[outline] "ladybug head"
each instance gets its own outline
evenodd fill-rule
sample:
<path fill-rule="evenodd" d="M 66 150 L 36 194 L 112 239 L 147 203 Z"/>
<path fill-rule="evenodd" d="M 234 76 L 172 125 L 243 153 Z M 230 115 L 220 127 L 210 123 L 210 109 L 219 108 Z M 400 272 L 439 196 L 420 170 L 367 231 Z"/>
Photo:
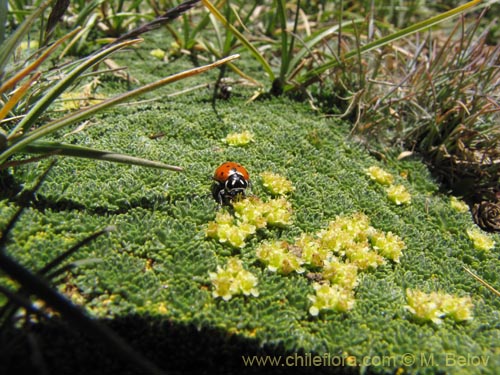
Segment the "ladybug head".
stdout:
<path fill-rule="evenodd" d="M 231 170 L 229 175 L 225 180 L 218 179 L 215 177 L 223 177 L 216 174 L 214 178 L 214 182 L 212 186 L 212 195 L 215 200 L 221 205 L 230 205 L 236 198 L 245 198 L 245 190 L 250 186 L 250 182 L 248 179 L 248 174 L 244 174 L 236 170 Z"/>
<path fill-rule="evenodd" d="M 228 179 L 225 182 L 225 191 L 232 196 L 239 195 L 237 194 L 243 193 L 248 186 L 249 184 L 247 180 L 240 174 L 239 173 L 235 173 L 230 175 Z"/>

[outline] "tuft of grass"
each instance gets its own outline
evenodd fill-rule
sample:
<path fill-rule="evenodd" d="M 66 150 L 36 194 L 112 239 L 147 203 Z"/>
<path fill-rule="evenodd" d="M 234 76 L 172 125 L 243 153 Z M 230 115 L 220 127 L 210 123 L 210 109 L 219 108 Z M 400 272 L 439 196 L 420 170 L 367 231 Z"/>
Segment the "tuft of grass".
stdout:
<path fill-rule="evenodd" d="M 373 89 L 367 93 L 365 115 L 357 131 L 368 136 L 382 134 L 396 142 L 403 143 L 406 148 L 421 155 L 442 183 L 455 194 L 464 198 L 471 206 L 482 201 L 498 202 L 500 167 L 500 133 L 497 126 L 500 109 L 500 69 L 498 65 L 500 54 L 500 47 L 486 45 L 488 30 L 480 31 L 481 16 L 467 26 L 465 18 L 459 20 L 447 38 L 422 40 L 413 53 L 403 47 L 398 54 L 404 53 L 408 58 L 404 64 L 398 64 L 400 71 L 382 73 L 397 81 L 388 86 L 382 86 L 382 93 L 378 94 Z"/>
<path fill-rule="evenodd" d="M 55 154 L 90 158 L 180 171 L 182 168 L 107 151 L 96 150 L 92 148 L 64 144 L 60 142 L 40 142 L 40 139 L 52 134 L 65 127 L 71 126 L 112 106 L 176 81 L 199 74 L 234 60 L 238 56 L 231 56 L 208 65 L 191 69 L 130 91 L 126 93 L 76 111 L 61 118 L 56 118 L 43 123 L 46 110 L 67 90 L 78 81 L 84 72 L 98 64 L 115 52 L 135 44 L 138 40 L 128 40 L 160 26 L 174 19 L 195 5 L 198 1 L 187 1 L 151 22 L 127 33 L 102 49 L 73 64 L 60 67 L 56 73 L 59 77 L 43 85 L 39 84 L 42 74 L 48 75 L 49 80 L 54 71 L 37 71 L 46 59 L 53 55 L 56 48 L 79 32 L 78 28 L 60 39 L 26 67 L 22 65 L 7 66 L 8 58 L 13 58 L 16 47 L 28 32 L 30 27 L 37 19 L 47 3 L 24 22 L 23 26 L 0 46 L 0 53 L 3 57 L 0 61 L 0 72 L 4 72 L 6 80 L 0 87 L 0 92 L 8 98 L 0 112 L 0 121 L 3 120 L 0 136 L 0 169 L 4 169 L 18 162 L 10 160 L 13 155 L 25 152 L 45 155 L 46 156 Z M 9 119 L 4 119 L 10 112 L 18 110 L 24 111 Z M 14 88 L 26 78 L 26 82 L 18 89 Z M 31 102 L 33 91 L 37 92 L 35 100 Z M 22 97 L 27 97 L 29 101 L 21 102 Z M 17 121 L 20 115 L 21 120 Z"/>

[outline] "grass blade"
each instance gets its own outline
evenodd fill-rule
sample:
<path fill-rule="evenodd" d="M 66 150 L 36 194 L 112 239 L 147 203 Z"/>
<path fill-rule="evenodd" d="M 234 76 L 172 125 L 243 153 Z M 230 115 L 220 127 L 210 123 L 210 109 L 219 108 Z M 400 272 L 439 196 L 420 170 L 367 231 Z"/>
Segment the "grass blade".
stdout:
<path fill-rule="evenodd" d="M 0 110 L 0 121 L 4 119 L 10 111 L 26 93 L 29 89 L 34 81 L 38 80 L 41 74 L 40 72 L 35 74 L 18 89 L 12 95 L 7 102 Z"/>
<path fill-rule="evenodd" d="M 280 80 L 283 82 L 290 61 L 288 51 L 288 39 L 287 24 L 286 5 L 286 1 L 282 0 L 276 0 L 277 8 L 277 13 L 278 19 L 280 23 L 281 33 L 281 57 Z"/>
<path fill-rule="evenodd" d="M 274 73 L 266 60 L 247 38 L 237 30 L 234 26 L 230 24 L 227 20 L 219 11 L 209 0 L 202 0 L 202 2 L 209 11 L 227 28 L 232 32 L 235 36 L 249 51 L 258 61 L 262 66 L 269 76 L 271 81 L 274 81 L 275 77 Z"/>
<path fill-rule="evenodd" d="M 352 25 L 361 24 L 367 22 L 363 19 L 358 19 L 351 21 L 346 21 L 345 26 L 341 24 L 335 25 L 326 29 L 322 31 L 317 34 L 312 35 L 310 39 L 309 39 L 304 43 L 304 47 L 299 50 L 290 61 L 290 66 L 288 74 L 290 74 L 292 69 L 294 69 L 304 58 L 307 54 L 309 54 L 314 47 L 315 46 L 327 38 L 331 35 L 338 32 L 341 27 Z"/>
<path fill-rule="evenodd" d="M 195 6 L 201 0 L 188 0 L 169 10 L 162 15 L 154 19 L 154 20 L 136 28 L 118 38 L 109 45 L 102 47 L 104 48 L 108 48 L 113 45 L 129 39 L 134 39 L 142 34 L 158 28 L 167 23 L 173 20 L 189 10 Z"/>
<path fill-rule="evenodd" d="M 111 47 L 94 55 L 92 55 L 81 64 L 74 69 L 63 79 L 50 90 L 46 94 L 43 98 L 39 100 L 36 104 L 27 114 L 24 119 L 13 128 L 9 134 L 9 139 L 17 137 L 18 132 L 24 133 L 32 126 L 39 117 L 57 97 L 79 77 L 85 70 L 99 62 L 107 56 L 117 50 L 139 42 L 138 40 L 124 42 Z"/>
<path fill-rule="evenodd" d="M 249 76 L 239 69 L 238 67 L 231 63 L 228 63 L 227 66 L 235 73 L 244 79 L 248 81 L 257 86 L 263 87 L 264 85 L 260 82 L 253 78 L 254 77 Z M 208 43 L 202 45 L 205 48 L 217 58 L 221 59 L 221 53 L 214 48 L 213 46 Z"/>
<path fill-rule="evenodd" d="M 8 0 L 0 0 L 0 45 L 2 44 L 5 39 L 5 27 L 7 19 L 8 4 Z"/>
<path fill-rule="evenodd" d="M 463 266 L 463 269 L 468 273 L 475 279 L 483 285 L 498 297 L 500 297 L 500 292 L 488 283 L 474 273 L 469 269 L 467 267 Z"/>
<path fill-rule="evenodd" d="M 107 151 L 98 150 L 75 145 L 63 144 L 55 142 L 42 142 L 38 141 L 32 143 L 25 148 L 25 151 L 32 153 L 43 154 L 55 153 L 59 155 L 84 158 L 121 163 L 131 165 L 135 165 L 154 168 L 165 169 L 176 171 L 182 171 L 183 168 L 141 158 L 123 154 Z"/>
<path fill-rule="evenodd" d="M 50 14 L 48 19 L 45 31 L 45 38 L 44 43 L 47 43 L 58 22 L 60 22 L 63 16 L 70 4 L 70 0 L 56 0 L 53 6 Z"/>
<path fill-rule="evenodd" d="M 92 336 L 97 340 L 104 343 L 112 349 L 118 355 L 124 360 L 132 363 L 144 373 L 153 374 L 164 374 L 158 367 L 132 348 L 120 337 L 114 332 L 106 326 L 93 319 L 89 318 L 85 312 L 51 287 L 47 281 L 32 273 L 27 269 L 18 263 L 4 252 L 0 250 L 0 268 L 6 275 L 20 284 L 23 289 L 43 300 L 51 307 L 58 311 L 64 319 L 68 321 L 73 327 L 77 327 L 80 331 Z"/>
<path fill-rule="evenodd" d="M 54 51 L 57 47 L 65 41 L 70 38 L 80 30 L 76 29 L 60 39 L 56 42 L 49 48 L 39 57 L 32 63 L 27 67 L 23 69 L 3 84 L 0 88 L 0 94 L 1 94 L 15 86 L 16 84 L 40 66 Z"/>
<path fill-rule="evenodd" d="M 9 308 L 4 314 L 0 314 L 0 322 L 9 319 L 16 311 L 20 307 L 24 308 L 27 313 L 37 315 L 49 319 L 50 317 L 32 303 L 30 299 L 18 292 L 14 292 L 1 285 L 0 286 L 0 293 L 6 296 L 9 300 L 9 304 L 13 306 L 13 308 Z"/>
<path fill-rule="evenodd" d="M 12 55 L 18 45 L 30 29 L 33 23 L 40 15 L 50 3 L 50 1 L 46 1 L 36 8 L 36 9 L 21 25 L 4 43 L 0 45 L 0 80 L 4 74 L 4 69 L 6 65 L 8 60 Z"/>
<path fill-rule="evenodd" d="M 369 43 L 359 48 L 359 52 L 357 49 L 349 52 L 344 55 L 344 59 L 349 59 L 354 57 L 360 53 L 365 53 L 384 46 L 395 41 L 415 33 L 429 28 L 437 24 L 455 16 L 478 4 L 482 0 L 474 0 L 424 21 L 420 22 L 396 32 Z M 331 60 L 331 61 L 316 68 L 310 71 L 298 80 L 301 84 L 338 65 L 340 63 L 336 60 Z"/>
<path fill-rule="evenodd" d="M 55 258 L 38 271 L 38 275 L 43 276 L 56 267 L 60 265 L 68 258 L 81 248 L 85 246 L 97 238 L 104 234 L 115 231 L 116 227 L 112 226 L 108 226 L 101 230 L 93 233 L 89 236 L 80 241 L 76 244 Z"/>
<path fill-rule="evenodd" d="M 104 101 L 88 108 L 84 108 L 76 112 L 70 114 L 60 119 L 55 120 L 36 129 L 24 136 L 19 137 L 14 144 L 9 147 L 0 154 L 0 165 L 4 163 L 10 156 L 22 150 L 33 142 L 64 127 L 71 125 L 93 115 L 102 110 L 161 87 L 173 82 L 187 78 L 204 72 L 210 70 L 239 58 L 239 55 L 233 55 L 217 61 L 211 64 L 195 68 L 173 75 L 110 99 Z M 123 42 L 127 44 L 132 42 Z M 118 48 L 119 46 L 109 48 Z M 108 52 L 106 50 L 101 53 Z"/>

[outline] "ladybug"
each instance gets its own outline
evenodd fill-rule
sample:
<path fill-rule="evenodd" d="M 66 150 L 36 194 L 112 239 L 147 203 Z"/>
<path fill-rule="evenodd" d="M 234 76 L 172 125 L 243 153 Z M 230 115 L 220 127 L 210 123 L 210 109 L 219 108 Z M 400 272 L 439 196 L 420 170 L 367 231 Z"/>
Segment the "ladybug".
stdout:
<path fill-rule="evenodd" d="M 240 164 L 235 162 L 225 162 L 216 168 L 213 178 L 214 182 L 211 189 L 213 197 L 220 205 L 228 205 L 236 197 L 241 198 L 245 197 L 245 191 L 250 185 L 250 179 L 248 171 Z"/>

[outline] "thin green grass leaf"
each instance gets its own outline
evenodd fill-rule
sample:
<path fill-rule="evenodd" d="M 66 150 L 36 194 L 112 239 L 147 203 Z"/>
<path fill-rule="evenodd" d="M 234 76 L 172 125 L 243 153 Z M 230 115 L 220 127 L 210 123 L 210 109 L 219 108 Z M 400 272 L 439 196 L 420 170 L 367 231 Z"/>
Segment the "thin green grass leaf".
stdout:
<path fill-rule="evenodd" d="M 58 22 L 59 23 L 70 4 L 70 0 L 56 0 L 52 7 L 52 10 L 49 16 L 46 27 L 45 32 L 45 37 L 44 44 L 46 44 L 51 36 Z"/>
<path fill-rule="evenodd" d="M 239 58 L 239 55 L 233 55 L 228 57 L 207 65 L 184 71 L 144 86 L 94 105 L 80 110 L 70 114 L 65 117 L 53 121 L 38 128 L 27 134 L 16 139 L 16 143 L 4 150 L 0 157 L 0 165 L 6 162 L 9 157 L 14 154 L 21 151 L 33 142 L 62 128 L 76 123 L 105 109 L 166 85 L 186 78 L 194 76 L 215 68 Z M 110 48 L 119 48 L 119 45 Z M 127 44 L 132 42 L 123 42 Z M 108 52 L 106 50 L 100 53 Z"/>
<path fill-rule="evenodd" d="M 345 60 L 355 57 L 359 53 L 365 53 L 384 46 L 415 33 L 424 30 L 464 12 L 470 8 L 478 4 L 481 0 L 474 0 L 472 1 L 424 21 L 418 23 L 369 43 L 359 48 L 359 50 L 352 50 L 344 55 Z M 298 80 L 301 83 L 305 82 L 313 78 L 318 76 L 328 70 L 339 65 L 339 61 L 332 60 L 310 71 Z"/>
<path fill-rule="evenodd" d="M 327 28 L 327 29 L 313 35 L 309 39 L 305 41 L 304 45 L 294 56 L 291 60 L 289 66 L 289 70 L 294 69 L 312 50 L 317 44 L 323 41 L 331 35 L 337 33 L 340 29 L 341 25 L 340 24 Z M 344 27 L 351 25 L 360 24 L 365 22 L 364 18 L 351 21 L 346 21 Z M 286 73 L 289 75 L 291 72 Z M 337 61 L 340 63 L 340 60 Z"/>
<path fill-rule="evenodd" d="M 82 240 L 55 258 L 38 271 L 38 274 L 42 276 L 46 274 L 60 265 L 67 259 L 77 251 L 84 246 L 85 246 L 97 238 L 103 235 L 116 230 L 116 226 L 108 226 L 103 229 L 93 233 Z"/>
<path fill-rule="evenodd" d="M 286 1 L 282 0 L 276 0 L 277 8 L 277 13 L 278 19 L 280 23 L 281 33 L 281 57 L 280 80 L 282 81 L 284 80 L 286 71 L 287 71 L 290 60 L 288 52 L 288 43 L 287 22 L 286 5 Z"/>
<path fill-rule="evenodd" d="M 20 87 L 16 90 L 2 108 L 0 108 L 0 121 L 4 119 L 10 111 L 26 93 L 34 82 L 40 77 L 41 73 L 39 72 L 35 74 Z"/>
<path fill-rule="evenodd" d="M 109 151 L 98 150 L 90 148 L 79 146 L 54 142 L 33 142 L 26 147 L 25 150 L 30 153 L 43 154 L 56 153 L 57 155 L 75 157 L 97 160 L 113 162 L 131 165 L 136 165 L 146 167 L 164 169 L 176 171 L 183 171 L 181 167 L 169 165 L 159 162 Z"/>
<path fill-rule="evenodd" d="M 62 266 L 49 273 L 46 274 L 45 278 L 52 281 L 52 282 L 56 283 L 58 277 L 66 274 L 66 273 L 79 268 L 95 265 L 99 263 L 103 263 L 105 261 L 100 258 L 88 258 L 84 259 L 78 260 Z"/>
<path fill-rule="evenodd" d="M 228 28 L 245 47 L 257 60 L 262 66 L 266 72 L 269 76 L 271 81 L 274 81 L 275 77 L 274 73 L 271 68 L 271 67 L 267 61 L 260 53 L 252 43 L 232 25 L 225 18 L 219 11 L 210 1 L 206 0 L 202 0 L 202 2 L 205 6 L 224 26 L 224 27 Z"/>
<path fill-rule="evenodd" d="M 25 133 L 33 126 L 40 116 L 52 103 L 66 89 L 86 70 L 117 50 L 139 42 L 139 40 L 134 40 L 132 41 L 127 41 L 113 46 L 94 55 L 92 55 L 82 63 L 72 70 L 67 76 L 62 79 L 39 100 L 36 104 L 18 124 L 13 128 L 9 134 L 9 140 L 18 136 L 18 132 Z"/>
<path fill-rule="evenodd" d="M 79 29 L 76 29 L 71 32 L 60 39 L 56 42 L 49 48 L 40 55 L 35 61 L 25 68 L 21 70 L 11 78 L 3 84 L 0 88 L 0 94 L 1 94 L 15 86 L 16 84 L 28 75 L 32 73 L 36 69 L 53 53 L 58 46 L 78 32 Z"/>
<path fill-rule="evenodd" d="M 51 307 L 59 312 L 63 318 L 69 322 L 72 326 L 78 328 L 80 331 L 90 335 L 100 342 L 104 343 L 109 347 L 124 360 L 133 363 L 145 373 L 154 374 L 163 374 L 163 372 L 154 364 L 133 349 L 119 336 L 113 331 L 106 326 L 93 319 L 89 318 L 85 312 L 61 294 L 52 288 L 47 281 L 31 272 L 4 252 L 0 250 L 0 269 L 9 277 L 17 282 L 29 293 L 36 296 L 44 301 Z"/>
<path fill-rule="evenodd" d="M 5 67 L 9 59 L 13 54 L 15 50 L 18 45 L 29 31 L 32 25 L 47 7 L 50 3 L 50 1 L 46 1 L 36 8 L 36 9 L 21 25 L 4 43 L 0 45 L 0 78 L 3 77 Z"/>
<path fill-rule="evenodd" d="M 257 86 L 263 87 L 265 85 L 260 82 L 252 77 L 246 74 L 235 65 L 231 63 L 228 63 L 227 66 L 235 73 L 244 79 L 252 83 Z M 203 43 L 203 47 L 205 48 L 217 58 L 221 59 L 221 54 L 209 43 Z"/>
<path fill-rule="evenodd" d="M 102 48 L 108 48 L 113 45 L 123 42 L 125 40 L 135 39 L 142 34 L 158 28 L 175 19 L 195 6 L 201 0 L 188 0 L 184 2 L 169 10 L 162 15 L 156 18 L 152 21 L 138 27 L 132 30 L 121 36 L 108 45 Z"/>
<path fill-rule="evenodd" d="M 469 269 L 467 267 L 463 266 L 464 270 L 468 273 L 475 279 L 498 297 L 500 297 L 500 292 L 488 283 L 474 273 Z"/>
<path fill-rule="evenodd" d="M 0 45 L 2 44 L 5 39 L 6 23 L 7 19 L 8 5 L 8 0 L 0 0 Z"/>

